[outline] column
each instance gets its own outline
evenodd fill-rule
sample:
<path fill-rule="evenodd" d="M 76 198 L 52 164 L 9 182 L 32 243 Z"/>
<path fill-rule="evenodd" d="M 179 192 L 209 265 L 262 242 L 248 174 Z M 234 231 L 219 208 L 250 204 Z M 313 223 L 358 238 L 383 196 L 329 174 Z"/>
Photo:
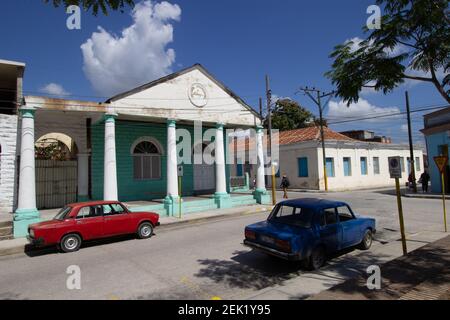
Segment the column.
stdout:
<path fill-rule="evenodd" d="M 18 207 L 14 214 L 14 237 L 25 237 L 28 233 L 28 227 L 29 225 L 40 221 L 40 215 L 37 209 L 36 202 L 35 166 L 35 150 L 34 127 L 34 121 L 35 109 L 30 107 L 22 107 L 20 110 L 22 120 L 21 135 L 20 164 L 18 202 Z"/>
<path fill-rule="evenodd" d="M 79 153 L 78 156 L 78 200 L 79 202 L 88 201 L 89 199 L 89 156 L 91 156 L 87 153 Z"/>
<path fill-rule="evenodd" d="M 104 153 L 104 197 L 103 197 L 105 201 L 117 201 L 118 199 L 117 179 L 116 156 L 115 129 L 115 119 L 117 116 L 117 114 L 109 113 L 105 115 L 105 130 Z"/>
<path fill-rule="evenodd" d="M 224 140 L 224 125 L 221 123 L 216 124 L 215 145 L 215 162 L 216 184 L 216 191 L 214 196 L 216 204 L 218 205 L 218 208 L 227 208 L 231 206 L 230 196 L 227 192 L 226 187 L 226 178 L 225 163 Z"/>
<path fill-rule="evenodd" d="M 256 141 L 257 163 L 256 186 L 254 194 L 254 198 L 256 199 L 259 204 L 270 204 L 270 198 L 267 192 L 265 185 L 265 175 L 263 141 L 263 127 L 259 125 L 256 128 Z"/>
<path fill-rule="evenodd" d="M 173 204 L 178 203 L 179 199 L 178 190 L 177 158 L 176 139 L 176 121 L 170 118 L 167 122 L 167 164 L 166 168 L 167 174 L 167 193 L 166 197 L 164 201 L 165 206 L 168 215 L 174 215 L 177 208 L 177 206 Z"/>

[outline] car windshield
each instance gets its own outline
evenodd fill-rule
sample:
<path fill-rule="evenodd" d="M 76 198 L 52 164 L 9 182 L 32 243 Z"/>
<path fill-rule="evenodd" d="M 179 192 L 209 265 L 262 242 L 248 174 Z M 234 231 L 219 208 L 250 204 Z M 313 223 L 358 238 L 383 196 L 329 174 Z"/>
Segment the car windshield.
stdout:
<path fill-rule="evenodd" d="M 291 225 L 300 227 L 309 228 L 311 227 L 311 223 L 314 212 L 314 210 L 309 208 L 304 208 L 297 206 L 278 204 L 273 210 L 271 214 L 267 220 L 271 221 Z"/>
<path fill-rule="evenodd" d="M 72 208 L 68 206 L 67 206 L 63 208 L 56 214 L 56 216 L 52 219 L 55 220 L 64 220 L 71 210 Z"/>

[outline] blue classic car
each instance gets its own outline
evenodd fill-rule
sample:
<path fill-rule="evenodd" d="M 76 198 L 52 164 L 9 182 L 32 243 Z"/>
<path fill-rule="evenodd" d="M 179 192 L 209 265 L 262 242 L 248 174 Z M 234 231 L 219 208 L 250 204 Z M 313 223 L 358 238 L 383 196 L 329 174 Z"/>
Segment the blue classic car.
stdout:
<path fill-rule="evenodd" d="M 325 263 L 328 254 L 347 248 L 356 246 L 363 250 L 369 249 L 372 243 L 372 235 L 376 232 L 375 219 L 355 216 L 349 205 L 343 202 L 308 198 L 287 200 L 277 204 L 274 208 L 266 221 L 250 225 L 245 228 L 245 236 L 244 245 L 287 260 L 304 260 L 312 270 L 319 268 Z"/>

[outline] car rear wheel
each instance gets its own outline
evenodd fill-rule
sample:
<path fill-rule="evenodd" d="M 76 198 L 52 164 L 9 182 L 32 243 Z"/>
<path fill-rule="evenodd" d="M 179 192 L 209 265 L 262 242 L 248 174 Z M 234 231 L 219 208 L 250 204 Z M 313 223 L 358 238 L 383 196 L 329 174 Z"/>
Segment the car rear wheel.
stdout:
<path fill-rule="evenodd" d="M 146 239 L 150 238 L 153 234 L 153 226 L 152 224 L 148 222 L 143 222 L 145 223 L 140 224 L 137 234 L 140 239 Z"/>
<path fill-rule="evenodd" d="M 61 240 L 60 245 L 61 250 L 66 253 L 78 251 L 81 245 L 82 241 L 80 236 L 76 234 L 69 234 L 64 236 Z"/>
<path fill-rule="evenodd" d="M 314 249 L 309 258 L 309 269 L 313 270 L 317 270 L 318 269 L 324 265 L 326 261 L 326 254 L 325 249 L 321 246 L 319 246 Z"/>
<path fill-rule="evenodd" d="M 371 247 L 373 240 L 373 235 L 371 230 L 369 228 L 365 233 L 361 242 L 358 247 L 359 249 L 363 250 L 367 250 Z"/>

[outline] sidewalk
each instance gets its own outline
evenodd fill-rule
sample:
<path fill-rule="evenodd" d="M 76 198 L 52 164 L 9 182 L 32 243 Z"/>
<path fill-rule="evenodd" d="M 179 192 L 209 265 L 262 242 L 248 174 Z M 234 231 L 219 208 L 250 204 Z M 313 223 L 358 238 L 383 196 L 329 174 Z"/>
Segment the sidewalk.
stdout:
<path fill-rule="evenodd" d="M 410 253 L 406 256 L 402 256 L 380 266 L 382 283 L 380 290 L 369 290 L 366 285 L 367 278 L 362 276 L 348 280 L 329 289 L 311 298 L 311 300 L 442 300 L 448 300 L 450 296 L 450 235 L 444 238 L 424 246 Z"/>
<path fill-rule="evenodd" d="M 249 289 L 245 294 L 237 294 L 230 299 L 258 300 L 262 299 L 275 300 L 320 299 L 337 299 L 339 298 L 326 296 L 331 291 L 326 291 L 353 280 L 351 279 L 360 279 L 365 287 L 366 281 L 368 277 L 367 268 L 372 265 L 377 265 L 381 267 L 381 273 L 382 279 L 388 280 L 389 275 L 385 269 L 389 262 L 402 256 L 402 249 L 401 242 L 398 235 L 381 239 L 376 235 L 371 249 L 367 251 L 353 250 L 333 258 L 328 261 L 325 266 L 315 271 L 311 271 L 301 268 L 278 283 L 260 290 Z M 414 234 L 407 234 L 407 246 L 410 253 L 429 244 L 449 236 L 445 233 L 433 231 L 424 231 Z M 447 238 L 447 254 L 450 254 L 449 250 L 450 238 Z M 350 294 L 340 299 L 352 299 Z M 382 288 L 386 287 L 388 283 L 383 280 Z M 403 269 L 399 269 L 397 273 L 404 274 Z M 445 263 L 440 263 L 440 267 L 445 267 Z M 450 257 L 446 256 L 448 265 Z M 355 290 L 354 287 L 349 290 Z"/>
<path fill-rule="evenodd" d="M 236 216 L 249 215 L 264 212 L 269 213 L 273 206 L 261 205 L 249 205 L 251 206 L 237 207 L 226 209 L 205 211 L 197 213 L 192 213 L 184 215 L 181 218 L 175 217 L 160 216 L 161 226 L 157 229 L 164 229 L 170 227 L 181 226 L 186 224 L 204 222 Z M 26 238 L 20 238 L 16 239 L 0 241 L 0 257 L 19 253 L 23 253 L 27 250 L 28 242 Z"/>
<path fill-rule="evenodd" d="M 442 193 L 422 193 L 422 191 L 418 191 L 417 193 L 414 193 L 410 191 L 405 191 L 405 192 L 403 195 L 403 196 L 411 198 L 433 199 L 437 199 L 442 200 Z M 450 200 L 450 194 L 446 194 L 445 196 L 446 200 Z"/>

